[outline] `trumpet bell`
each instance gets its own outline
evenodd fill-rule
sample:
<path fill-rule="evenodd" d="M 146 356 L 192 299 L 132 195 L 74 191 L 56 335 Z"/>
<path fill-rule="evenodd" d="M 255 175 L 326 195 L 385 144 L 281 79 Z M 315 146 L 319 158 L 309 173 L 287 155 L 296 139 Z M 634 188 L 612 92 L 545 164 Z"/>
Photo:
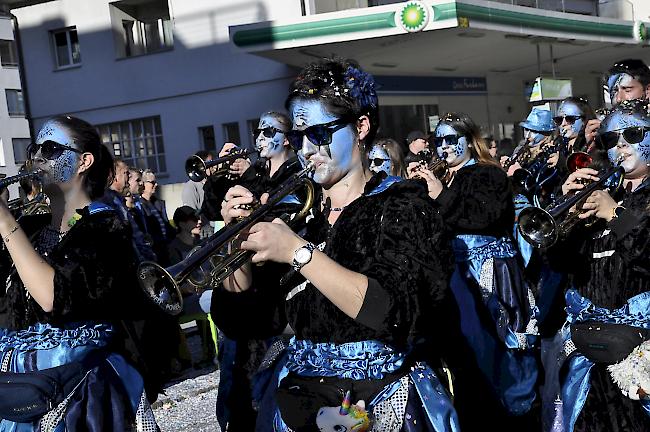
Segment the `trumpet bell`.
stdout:
<path fill-rule="evenodd" d="M 138 280 L 141 287 L 149 299 L 164 312 L 171 315 L 177 315 L 181 313 L 183 309 L 183 298 L 176 281 L 168 270 L 153 262 L 146 261 L 141 263 L 138 268 Z"/>
<path fill-rule="evenodd" d="M 192 156 L 186 160 L 185 165 L 185 170 L 188 176 L 192 181 L 199 182 L 203 180 L 206 176 L 207 167 L 204 161 L 200 157 L 196 156 Z"/>
<path fill-rule="evenodd" d="M 568 156 L 566 164 L 568 171 L 572 173 L 579 169 L 588 167 L 592 164 L 593 160 L 592 156 L 584 152 L 575 152 Z"/>
<path fill-rule="evenodd" d="M 526 241 L 536 248 L 547 248 L 553 245 L 557 240 L 557 226 L 553 217 L 546 211 L 537 207 L 527 207 L 522 210 L 518 217 L 518 228 L 519 232 Z"/>

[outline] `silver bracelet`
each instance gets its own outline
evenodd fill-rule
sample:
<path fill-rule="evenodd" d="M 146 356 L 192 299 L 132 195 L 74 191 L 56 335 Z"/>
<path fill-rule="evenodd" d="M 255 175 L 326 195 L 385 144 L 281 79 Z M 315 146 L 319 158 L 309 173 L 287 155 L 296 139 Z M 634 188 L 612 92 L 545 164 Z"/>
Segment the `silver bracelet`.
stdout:
<path fill-rule="evenodd" d="M 3 239 L 4 243 L 8 243 L 9 237 L 15 232 L 19 229 L 19 225 L 17 224 L 16 224 L 7 235 L 3 237 Z"/>

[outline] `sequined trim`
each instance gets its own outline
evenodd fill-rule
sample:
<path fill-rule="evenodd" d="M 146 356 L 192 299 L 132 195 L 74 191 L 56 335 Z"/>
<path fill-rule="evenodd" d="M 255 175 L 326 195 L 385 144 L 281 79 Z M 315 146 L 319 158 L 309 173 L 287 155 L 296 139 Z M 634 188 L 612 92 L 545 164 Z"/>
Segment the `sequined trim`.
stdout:
<path fill-rule="evenodd" d="M 408 388 L 410 381 L 409 374 L 400 378 L 400 384 L 397 390 L 388 398 L 377 404 L 372 410 L 373 415 L 376 420 L 370 432 L 389 432 L 398 431 L 402 429 L 404 419 L 408 400 Z"/>

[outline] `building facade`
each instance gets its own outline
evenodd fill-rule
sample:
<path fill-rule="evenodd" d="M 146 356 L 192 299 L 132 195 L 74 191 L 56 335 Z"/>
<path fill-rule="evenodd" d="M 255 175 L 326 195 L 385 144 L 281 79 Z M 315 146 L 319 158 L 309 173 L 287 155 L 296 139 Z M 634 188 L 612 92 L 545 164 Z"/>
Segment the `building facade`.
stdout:
<path fill-rule="evenodd" d="M 14 36 L 12 19 L 10 14 L 0 14 L 0 89 L 2 93 L 0 105 L 0 173 L 9 176 L 17 174 L 19 168 L 26 159 L 26 147 L 31 141 L 29 127 L 25 115 L 25 107 L 20 77 L 17 45 Z M 17 198 L 17 185 L 12 185 L 10 189 L 10 198 Z"/>

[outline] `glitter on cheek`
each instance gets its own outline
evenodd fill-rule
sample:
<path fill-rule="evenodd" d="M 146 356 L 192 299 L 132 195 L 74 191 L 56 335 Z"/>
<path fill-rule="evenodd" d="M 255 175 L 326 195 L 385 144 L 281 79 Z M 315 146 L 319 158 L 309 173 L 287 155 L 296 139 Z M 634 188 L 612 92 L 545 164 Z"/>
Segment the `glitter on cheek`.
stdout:
<path fill-rule="evenodd" d="M 68 150 L 65 150 L 54 162 L 52 166 L 51 176 L 54 182 L 61 183 L 70 181 L 76 173 L 77 161 L 76 153 Z"/>

